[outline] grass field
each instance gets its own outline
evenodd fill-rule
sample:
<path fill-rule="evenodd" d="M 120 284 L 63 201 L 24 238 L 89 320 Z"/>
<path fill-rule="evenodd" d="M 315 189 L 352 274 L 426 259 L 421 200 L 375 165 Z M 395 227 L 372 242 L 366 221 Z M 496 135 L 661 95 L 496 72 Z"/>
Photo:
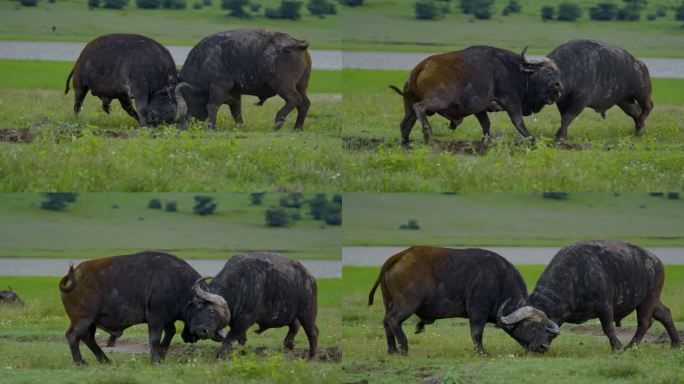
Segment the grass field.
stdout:
<path fill-rule="evenodd" d="M 91 258 L 110 256 L 154 249 L 167 251 L 184 258 L 225 259 L 236 253 L 251 250 L 269 250 L 282 252 L 295 259 L 340 259 L 341 226 L 329 226 L 311 219 L 306 206 L 301 209 L 302 220 L 290 227 L 274 228 L 265 226 L 264 212 L 266 208 L 278 205 L 282 193 L 265 194 L 263 206 L 250 206 L 247 193 L 208 194 L 214 197 L 217 207 L 214 215 L 202 217 L 191 213 L 194 203 L 193 194 L 171 193 L 81 193 L 75 204 L 70 204 L 65 213 L 39 209 L 43 198 L 39 194 L 25 193 L 6 193 L 0 202 L 0 257 L 34 257 Z M 147 208 L 148 201 L 154 198 L 178 203 L 178 212 L 173 213 Z"/>
<path fill-rule="evenodd" d="M 262 4 L 261 15 L 248 20 L 226 16 L 228 12 L 220 9 L 221 1 L 215 0 L 212 5 L 201 10 L 190 9 L 194 1 L 188 1 L 188 10 L 138 10 L 133 0 L 125 10 L 88 9 L 85 0 L 60 0 L 51 4 L 41 0 L 37 7 L 19 7 L 16 2 L 4 1 L 0 4 L 0 18 L 3 22 L 0 28 L 0 40 L 78 41 L 88 41 L 102 34 L 118 32 L 138 33 L 149 36 L 165 44 L 176 45 L 194 45 L 200 40 L 210 34 L 231 29 L 244 28 L 267 28 L 284 32 L 309 41 L 312 49 L 325 49 L 340 48 L 341 38 L 339 31 L 340 16 L 334 15 L 321 19 L 311 16 L 304 6 L 301 11 L 302 19 L 298 21 L 267 19 L 263 17 L 263 9 L 277 6 L 280 2 L 276 0 L 261 0 L 257 2 Z M 54 33 L 49 29 L 53 26 L 57 27 Z"/>
<path fill-rule="evenodd" d="M 489 356 L 476 356 L 470 335 L 467 319 L 444 319 L 426 327 L 423 334 L 413 335 L 416 317 L 409 318 L 403 326 L 409 341 L 409 356 L 391 356 L 387 355 L 384 332 L 381 324 L 384 312 L 381 295 L 377 291 L 374 305 L 368 309 L 366 305 L 369 289 L 377 277 L 378 268 L 358 267 L 344 267 L 343 272 L 344 295 L 343 299 L 342 330 L 344 357 L 342 365 L 343 381 L 355 383 L 365 379 L 370 383 L 549 383 L 680 383 L 684 374 L 684 349 L 672 350 L 668 343 L 642 343 L 639 348 L 620 353 L 612 352 L 597 320 L 591 320 L 580 327 L 570 324 L 563 325 L 560 336 L 554 341 L 549 352 L 542 355 L 528 354 L 510 337 L 490 324 L 485 329 L 483 343 Z M 667 266 L 665 287 L 661 299 L 671 308 L 678 330 L 684 329 L 684 301 L 679 293 L 684 287 L 684 266 Z M 517 266 L 525 278 L 528 289 L 532 290 L 543 266 Z M 619 336 L 624 344 L 633 335 L 636 325 L 635 315 L 631 315 L 623 321 Z M 658 322 L 653 325 L 645 339 L 652 341 L 665 330 Z"/>
<path fill-rule="evenodd" d="M 494 139 L 489 148 L 481 148 L 481 129 L 475 118 L 469 116 L 455 131 L 451 131 L 446 120 L 438 116 L 431 117 L 434 143 L 430 148 L 422 144 L 422 129 L 417 123 L 412 132 L 412 149 L 407 151 L 400 146 L 399 123 L 403 116 L 402 98 L 385 87 L 389 84 L 402 86 L 407 72 L 386 71 L 343 70 L 345 84 L 344 105 L 342 187 L 345 191 L 442 191 L 454 190 L 485 191 L 531 191 L 554 190 L 589 191 L 643 191 L 667 189 L 678 190 L 684 188 L 684 159 L 681 155 L 684 141 L 684 95 L 678 90 L 684 86 L 684 80 L 658 79 L 653 80 L 655 108 L 647 120 L 644 137 L 634 137 L 634 122 L 617 108 L 610 109 L 605 120 L 591 110 L 586 110 L 569 127 L 569 139 L 563 147 L 554 147 L 551 141 L 561 122 L 555 106 L 547 106 L 538 114 L 525 118 L 529 130 L 538 139 L 535 147 L 524 144 L 505 113 L 490 114 Z"/>
<path fill-rule="evenodd" d="M 683 246 L 684 242 L 681 229 L 684 225 L 684 200 L 671 200 L 664 197 L 653 197 L 643 193 L 625 193 L 618 195 L 595 193 L 571 193 L 567 200 L 561 201 L 541 198 L 541 194 L 525 193 L 514 194 L 508 193 L 467 193 L 456 195 L 404 193 L 345 193 L 344 236 L 342 243 L 346 246 L 390 246 L 414 244 L 423 244 L 449 246 L 564 246 L 573 242 L 593 239 L 597 237 L 619 239 L 645 246 Z M 411 219 L 417 220 L 421 230 L 402 230 L 398 227 Z"/>
<path fill-rule="evenodd" d="M 598 2 L 593 0 L 572 1 L 581 5 L 584 12 L 579 22 L 541 22 L 540 10 L 543 5 L 557 5 L 558 2 L 542 0 L 519 0 L 523 12 L 505 17 L 501 17 L 501 11 L 508 1 L 496 1 L 494 17 L 490 20 L 474 20 L 472 16 L 461 13 L 457 2 L 451 2 L 452 12 L 443 19 L 435 21 L 416 20 L 414 14 L 414 0 L 366 0 L 362 7 L 344 9 L 342 20 L 343 48 L 347 50 L 430 51 L 447 51 L 480 44 L 494 45 L 517 51 L 527 44 L 531 44 L 530 53 L 545 54 L 560 44 L 574 38 L 602 39 L 626 48 L 638 56 L 684 57 L 684 29 L 681 22 L 675 21 L 673 10 L 668 11 L 667 16 L 653 21 L 646 21 L 646 14 L 654 12 L 657 6 L 668 2 L 664 1 L 649 1 L 647 9 L 642 12 L 642 19 L 638 22 L 601 22 L 589 20 L 588 9 Z M 617 1 L 619 7 L 623 2 Z"/>
<path fill-rule="evenodd" d="M 150 366 L 146 349 L 148 344 L 146 325 L 140 325 L 129 328 L 118 342 L 117 352 L 104 351 L 114 363 L 105 366 L 98 364 L 90 351 L 82 343 L 81 351 L 89 366 L 74 368 L 64 335 L 69 323 L 59 298 L 58 278 L 18 277 L 0 277 L 0 287 L 11 286 L 27 303 L 26 308 L 0 307 L 0 383 L 39 383 L 47 378 L 54 383 L 185 383 L 192 382 L 215 383 L 237 382 L 244 383 L 333 383 L 338 381 L 341 338 L 340 327 L 341 279 L 318 279 L 319 307 L 317 324 L 320 330 L 319 347 L 321 359 L 309 362 L 282 353 L 282 342 L 287 329 L 273 329 L 260 335 L 249 333 L 245 354 L 234 353 L 228 361 L 217 361 L 214 357 L 219 344 L 211 341 L 202 341 L 196 344 L 183 344 L 179 334 L 182 329 L 182 321 L 176 324 L 178 332 L 172 343 L 168 356 L 161 366 Z M 296 356 L 305 353 L 308 347 L 306 336 L 300 331 L 295 340 Z M 98 343 L 104 347 L 108 335 L 98 332 Z"/>
<path fill-rule="evenodd" d="M 255 98 L 245 97 L 243 103 L 244 127 L 237 128 L 225 107 L 219 111 L 217 131 L 210 131 L 204 124 L 196 123 L 180 136 L 175 126 L 137 130 L 137 124 L 114 102 L 111 116 L 104 113 L 97 98 L 88 95 L 81 114 L 77 117 L 73 114 L 73 95 L 63 95 L 65 76 L 69 70 L 70 63 L 3 61 L 0 65 L 5 71 L 0 82 L 0 110 L 7 112 L 0 114 L 0 191 L 78 190 L 83 191 L 194 191 L 299 190 L 338 191 L 341 117 L 340 96 L 334 93 L 339 89 L 339 73 L 315 71 L 312 77 L 311 105 L 303 133 L 292 130 L 296 114 L 291 114 L 282 129 L 276 133 L 273 129 L 273 120 L 283 101 L 277 98 L 269 100 L 263 107 L 254 106 Z"/>

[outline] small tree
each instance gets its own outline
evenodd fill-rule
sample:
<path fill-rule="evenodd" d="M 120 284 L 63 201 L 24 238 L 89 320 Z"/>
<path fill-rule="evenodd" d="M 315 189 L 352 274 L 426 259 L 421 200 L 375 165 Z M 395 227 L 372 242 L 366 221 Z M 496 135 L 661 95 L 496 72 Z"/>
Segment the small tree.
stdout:
<path fill-rule="evenodd" d="M 329 201 L 328 201 L 325 193 L 317 193 L 309 202 L 309 213 L 314 220 L 323 220 L 328 212 L 328 209 Z"/>
<path fill-rule="evenodd" d="M 684 21 L 684 1 L 682 1 L 681 5 L 675 8 L 675 19 L 678 21 Z"/>
<path fill-rule="evenodd" d="M 88 7 L 92 9 L 93 8 L 99 8 L 100 6 L 100 0 L 88 0 Z"/>
<path fill-rule="evenodd" d="M 490 19 L 492 16 L 492 7 L 495 0 L 474 0 L 473 3 L 472 13 L 475 18 L 480 19 Z"/>
<path fill-rule="evenodd" d="M 475 0 L 460 0 L 459 5 L 460 8 L 463 13 L 467 14 L 471 14 L 474 10 Z"/>
<path fill-rule="evenodd" d="M 128 0 L 104 0 L 103 3 L 103 8 L 110 9 L 121 9 L 125 8 L 128 4 Z"/>
<path fill-rule="evenodd" d="M 36 6 L 38 2 L 38 0 L 20 0 L 20 4 L 24 6 Z"/>
<path fill-rule="evenodd" d="M 161 209 L 162 207 L 162 203 L 160 199 L 154 198 L 156 199 L 151 199 L 148 203 L 148 208 L 151 209 Z"/>
<path fill-rule="evenodd" d="M 430 20 L 435 20 L 443 17 L 444 15 L 443 8 L 434 0 L 418 0 L 414 5 L 415 16 L 417 19 Z"/>
<path fill-rule="evenodd" d="M 341 204 L 336 203 L 331 201 L 326 207 L 326 211 L 324 219 L 327 225 L 342 225 L 342 219 Z"/>
<path fill-rule="evenodd" d="M 546 5 L 541 8 L 541 15 L 542 21 L 546 21 L 551 20 L 554 18 L 555 13 L 555 9 L 554 7 L 549 5 Z"/>
<path fill-rule="evenodd" d="M 666 7 L 662 5 L 658 5 L 658 6 L 655 13 L 657 17 L 664 17 L 667 15 L 667 11 Z"/>
<path fill-rule="evenodd" d="M 262 205 L 263 200 L 265 193 L 266 192 L 257 192 L 255 193 L 250 193 L 250 205 Z"/>
<path fill-rule="evenodd" d="M 177 203 L 174 201 L 168 201 L 167 203 L 166 201 L 165 210 L 168 212 L 177 212 Z"/>
<path fill-rule="evenodd" d="M 297 20 L 301 18 L 300 10 L 302 5 L 302 1 L 292 0 L 281 0 L 281 3 L 279 9 L 280 18 L 285 19 L 293 20 Z"/>
<path fill-rule="evenodd" d="M 626 6 L 626 7 L 621 8 L 617 13 L 617 19 L 621 21 L 638 21 L 640 18 L 640 11 L 636 8 Z"/>
<path fill-rule="evenodd" d="M 185 0 L 163 0 L 162 5 L 163 8 L 168 9 L 185 9 L 187 5 Z"/>
<path fill-rule="evenodd" d="M 509 13 L 520 13 L 522 9 L 522 5 L 520 4 L 518 0 L 509 0 L 508 4 L 505 6 L 504 11 L 506 11 Z"/>
<path fill-rule="evenodd" d="M 564 2 L 559 4 L 558 9 L 557 15 L 556 19 L 562 21 L 576 21 L 581 17 L 582 13 L 580 6 L 575 3 L 569 2 Z"/>
<path fill-rule="evenodd" d="M 198 10 L 202 9 L 204 6 L 204 5 L 201 1 L 197 1 L 193 3 L 193 9 Z"/>
<path fill-rule="evenodd" d="M 342 205 L 342 195 L 340 194 L 335 194 L 332 198 L 332 202 L 335 203 Z"/>
<path fill-rule="evenodd" d="M 408 221 L 408 224 L 404 224 L 400 225 L 399 229 L 410 230 L 419 230 L 420 228 L 417 221 L 418 220 L 412 219 Z"/>
<path fill-rule="evenodd" d="M 265 217 L 266 225 L 272 227 L 283 227 L 287 226 L 291 224 L 291 217 L 283 208 L 279 207 L 273 207 L 265 210 Z"/>
<path fill-rule="evenodd" d="M 42 195 L 48 200 L 41 203 L 41 209 L 51 210 L 56 211 L 65 211 L 67 207 L 67 203 L 75 203 L 78 195 L 78 193 L 42 193 Z"/>
<path fill-rule="evenodd" d="M 353 7 L 362 6 L 363 4 L 363 0 L 340 0 L 340 3 L 343 5 Z"/>
<path fill-rule="evenodd" d="M 282 197 L 281 197 L 279 202 L 281 207 L 290 208 L 300 208 L 304 204 L 305 200 L 304 195 L 298 192 L 294 192 Z"/>
<path fill-rule="evenodd" d="M 600 21 L 610 21 L 615 19 L 617 15 L 618 10 L 616 4 L 609 2 L 603 2 L 605 3 L 600 3 L 595 6 L 590 8 L 589 15 L 591 20 Z"/>
<path fill-rule="evenodd" d="M 327 14 L 336 14 L 336 8 L 334 4 L 328 0 L 310 0 L 308 4 L 307 3 L 307 8 L 311 14 L 320 18 L 324 18 Z"/>
<path fill-rule="evenodd" d="M 194 195 L 195 205 L 193 208 L 193 213 L 202 216 L 209 215 L 213 214 L 217 204 L 213 202 L 213 197 L 208 196 Z"/>
<path fill-rule="evenodd" d="M 229 11 L 228 15 L 233 17 L 242 18 L 248 18 L 249 14 L 243 8 L 249 5 L 249 0 L 223 0 L 221 4 L 221 8 Z"/>
<path fill-rule="evenodd" d="M 158 9 L 161 5 L 161 0 L 136 0 L 136 4 L 137 8 L 144 9 Z"/>

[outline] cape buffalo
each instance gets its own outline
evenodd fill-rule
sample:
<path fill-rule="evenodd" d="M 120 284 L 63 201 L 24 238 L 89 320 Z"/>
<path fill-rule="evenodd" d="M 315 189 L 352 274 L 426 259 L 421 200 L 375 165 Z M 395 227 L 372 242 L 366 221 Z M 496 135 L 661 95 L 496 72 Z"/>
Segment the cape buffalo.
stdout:
<path fill-rule="evenodd" d="M 11 287 L 10 288 L 9 286 L 7 291 L 0 291 L 0 304 L 6 304 L 20 306 L 25 306 L 25 304 L 21 298 L 13 291 Z"/>
<path fill-rule="evenodd" d="M 292 350 L 294 339 L 301 325 L 304 329 L 309 341 L 309 357 L 313 358 L 317 351 L 318 329 L 316 325 L 317 309 L 317 287 L 315 279 L 307 269 L 298 262 L 279 254 L 266 252 L 253 252 L 231 257 L 220 272 L 207 287 L 206 291 L 220 295 L 225 299 L 231 312 L 230 331 L 224 339 L 218 356 L 224 356 L 230 349 L 234 341 L 238 341 L 243 346 L 246 342 L 246 330 L 255 323 L 260 325 L 256 333 L 261 333 L 267 329 L 288 326 L 289 330 L 284 340 L 284 347 Z M 217 332 L 226 325 L 218 319 L 211 317 L 209 310 L 197 315 L 194 321 L 190 323 L 190 332 L 200 338 L 214 338 Z"/>
<path fill-rule="evenodd" d="M 389 353 L 397 352 L 395 338 L 403 354 L 408 352 L 408 343 L 401 324 L 414 313 L 421 319 L 416 328 L 416 333 L 422 332 L 424 325 L 433 323 L 437 319 L 456 317 L 469 317 L 471 336 L 477 352 L 484 353 L 482 338 L 485 323 L 495 323 L 527 349 L 541 353 L 548 349 L 550 342 L 559 332 L 558 326 L 547 318 L 545 314 L 529 305 L 526 286 L 521 276 L 512 264 L 496 253 L 482 249 L 454 249 L 419 246 L 414 246 L 391 257 L 383 264 L 380 273 L 369 294 L 368 305 L 372 305 L 376 288 L 380 285 L 385 307 L 385 316 L 383 321 Z"/>
<path fill-rule="evenodd" d="M 636 59 L 627 51 L 609 44 L 588 40 L 573 40 L 558 47 L 548 55 L 560 69 L 562 82 L 564 87 L 562 95 L 556 104 L 561 115 L 561 125 L 556 134 L 556 139 L 561 140 L 566 139 L 569 124 L 587 107 L 594 109 L 605 118 L 605 112 L 616 104 L 634 120 L 637 136 L 643 133 L 645 120 L 653 108 L 651 97 L 652 87 L 648 69 L 644 63 Z"/>
<path fill-rule="evenodd" d="M 562 249 L 556 254 L 542 274 L 530 298 L 530 304 L 546 313 L 550 319 L 560 325 L 566 322 L 577 324 L 599 317 L 604 332 L 609 339 L 613 350 L 619 350 L 621 346 L 613 327 L 613 321 L 619 326 L 621 320 L 637 309 L 638 328 L 628 347 L 638 344 L 652 324 L 652 317 L 664 325 L 669 335 L 673 348 L 679 344 L 679 338 L 673 322 L 670 310 L 659 300 L 664 281 L 664 267 L 660 260 L 653 254 L 639 247 L 620 241 L 599 240 L 576 243 Z"/>
<path fill-rule="evenodd" d="M 72 76 L 75 97 L 74 112 L 79 114 L 84 99 L 88 91 L 102 100 L 102 108 L 106 113 L 110 113 L 110 104 L 113 99 L 118 99 L 124 110 L 142 126 L 176 122 L 186 114 L 186 105 L 177 86 L 178 76 L 174 61 L 168 50 L 157 42 L 144 36 L 131 34 L 109 34 L 97 38 L 86 45 L 67 78 L 65 94 L 69 92 L 69 83 Z M 135 99 L 135 110 L 130 100 Z"/>
<path fill-rule="evenodd" d="M 426 116 L 436 113 L 450 120 L 453 127 L 457 126 L 465 116 L 474 114 L 481 124 L 485 138 L 489 137 L 490 122 L 486 112 L 506 111 L 515 126 L 522 136 L 526 137 L 530 136 L 522 117 L 539 111 L 547 104 L 552 104 L 557 101 L 562 90 L 559 70 L 551 60 L 547 59 L 537 62 L 528 62 L 525 57 L 526 46 L 519 55 L 509 51 L 488 46 L 473 46 L 460 51 L 430 56 L 417 65 L 410 74 L 401 92 L 397 87 L 389 86 L 403 97 L 404 105 L 404 117 L 400 125 L 404 145 L 408 145 L 410 132 L 417 119 L 422 123 L 425 143 L 429 143 L 432 133 L 432 128 Z"/>
<path fill-rule="evenodd" d="M 62 302 L 71 322 L 66 335 L 75 364 L 85 364 L 80 352 L 79 343 L 83 340 L 100 362 L 110 362 L 95 340 L 96 327 L 102 329 L 113 335 L 120 336 L 124 329 L 136 324 L 148 323 L 151 362 L 158 363 L 163 358 L 176 331 L 174 323 L 178 319 L 187 323 L 182 335 L 184 342 L 194 342 L 198 338 L 189 331 L 188 324 L 201 325 L 194 314 L 201 312 L 205 318 L 212 318 L 214 323 L 226 325 L 231 317 L 225 301 L 219 296 L 211 294 L 199 289 L 200 275 L 184 261 L 170 254 L 154 252 L 144 252 L 135 254 L 84 261 L 75 268 L 71 267 L 59 284 Z"/>
<path fill-rule="evenodd" d="M 276 130 L 281 127 L 289 113 L 296 107 L 298 112 L 294 129 L 302 129 L 310 103 L 306 93 L 312 66 L 311 58 L 307 50 L 308 42 L 296 39 L 286 34 L 262 29 L 240 29 L 215 34 L 204 38 L 191 50 L 181 71 L 182 89 L 187 102 L 189 115 L 203 121 L 208 117 L 212 128 L 216 128 L 217 111 L 222 104 L 228 104 L 232 115 L 238 125 L 244 124 L 241 114 L 241 95 L 245 94 L 259 97 L 259 105 L 272 96 L 279 95 L 287 102 L 277 113 L 275 121 Z"/>

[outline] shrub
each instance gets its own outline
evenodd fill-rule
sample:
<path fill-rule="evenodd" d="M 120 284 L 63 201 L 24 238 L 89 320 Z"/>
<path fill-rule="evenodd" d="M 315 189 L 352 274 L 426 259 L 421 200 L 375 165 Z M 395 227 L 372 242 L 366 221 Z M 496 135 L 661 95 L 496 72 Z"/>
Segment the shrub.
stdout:
<path fill-rule="evenodd" d="M 657 18 L 658 17 L 654 14 L 648 14 L 647 16 L 647 20 L 650 21 L 656 20 Z"/>
<path fill-rule="evenodd" d="M 177 212 L 177 203 L 173 201 L 168 201 L 170 202 L 166 202 L 165 209 L 168 212 Z"/>
<path fill-rule="evenodd" d="M 128 0 L 104 0 L 103 3 L 103 8 L 110 9 L 121 9 L 125 8 L 128 4 Z"/>
<path fill-rule="evenodd" d="M 202 9 L 204 6 L 204 4 L 200 1 L 193 3 L 193 9 L 198 10 Z"/>
<path fill-rule="evenodd" d="M 640 12 L 641 11 L 636 8 L 630 7 L 625 7 L 620 9 L 617 13 L 617 19 L 623 21 L 638 21 L 640 18 Z"/>
<path fill-rule="evenodd" d="M 100 6 L 100 0 L 88 0 L 88 4 L 89 8 L 99 8 Z"/>
<path fill-rule="evenodd" d="M 340 3 L 343 5 L 353 7 L 362 6 L 363 4 L 363 0 L 340 0 Z"/>
<path fill-rule="evenodd" d="M 664 196 L 664 192 L 650 192 L 649 195 L 655 197 L 660 197 Z"/>
<path fill-rule="evenodd" d="M 305 203 L 305 199 L 302 193 L 297 192 L 293 192 L 288 194 L 288 195 L 280 198 L 279 202 L 281 207 L 290 208 L 299 208 Z"/>
<path fill-rule="evenodd" d="M 211 6 L 212 4 L 212 0 L 202 0 L 203 5 L 206 6 Z"/>
<path fill-rule="evenodd" d="M 460 8 L 463 13 L 467 14 L 471 14 L 474 10 L 474 6 L 475 0 L 460 0 L 459 5 Z"/>
<path fill-rule="evenodd" d="M 264 13 L 265 17 L 272 19 L 279 19 L 280 17 L 280 11 L 277 9 L 270 8 L 266 8 Z"/>
<path fill-rule="evenodd" d="M 282 0 L 279 9 L 280 18 L 285 19 L 293 20 L 297 20 L 301 18 L 300 10 L 302 5 L 302 1 L 290 0 Z"/>
<path fill-rule="evenodd" d="M 48 0 L 48 3 L 56 3 L 56 0 Z"/>
<path fill-rule="evenodd" d="M 151 199 L 148 203 L 148 208 L 151 209 L 161 209 L 162 207 L 162 203 L 160 199 L 154 198 L 156 199 Z"/>
<path fill-rule="evenodd" d="M 261 4 L 257 3 L 250 3 L 249 7 L 252 12 L 257 13 L 258 13 L 261 7 Z"/>
<path fill-rule="evenodd" d="M 261 205 L 263 201 L 263 198 L 265 194 L 265 192 L 258 192 L 254 193 L 250 193 L 250 205 Z"/>
<path fill-rule="evenodd" d="M 328 0 L 310 0 L 308 4 L 307 3 L 307 8 L 312 15 L 322 18 L 329 14 L 336 14 L 336 8 L 334 4 Z"/>
<path fill-rule="evenodd" d="M 656 10 L 656 11 L 655 15 L 658 17 L 665 17 L 667 14 L 666 8 L 662 5 L 659 5 Z"/>
<path fill-rule="evenodd" d="M 38 2 L 38 0 L 20 0 L 20 4 L 24 6 L 36 6 Z"/>
<path fill-rule="evenodd" d="M 136 4 L 137 8 L 144 9 L 158 9 L 161 5 L 161 0 L 136 0 Z"/>
<path fill-rule="evenodd" d="M 667 194 L 667 198 L 670 199 L 676 200 L 679 199 L 679 193 L 677 192 L 668 192 Z"/>
<path fill-rule="evenodd" d="M 244 18 L 248 18 L 249 16 L 243 8 L 249 4 L 249 0 L 222 0 L 221 8 L 229 11 L 228 15 L 233 17 Z"/>
<path fill-rule="evenodd" d="M 552 6 L 546 5 L 541 8 L 541 17 L 543 21 L 553 20 L 555 12 L 555 8 Z"/>
<path fill-rule="evenodd" d="M 187 5 L 185 0 L 163 0 L 162 5 L 163 8 L 168 9 L 185 9 Z"/>
<path fill-rule="evenodd" d="M 578 20 L 581 16 L 582 12 L 580 6 L 575 3 L 569 2 L 564 2 L 559 4 L 556 19 L 562 21 L 574 21 Z"/>
<path fill-rule="evenodd" d="M 595 6 L 590 8 L 589 15 L 591 20 L 600 21 L 610 21 L 615 19 L 617 15 L 618 11 L 616 4 L 609 2 L 600 3 Z"/>
<path fill-rule="evenodd" d="M 420 228 L 417 221 L 418 220 L 412 219 L 408 221 L 408 224 L 403 224 L 398 228 L 405 230 L 419 230 Z"/>
<path fill-rule="evenodd" d="M 208 196 L 194 195 L 195 202 L 195 206 L 193 208 L 193 213 L 201 216 L 212 215 L 217 205 L 216 203 L 213 203 L 213 197 Z"/>
<path fill-rule="evenodd" d="M 317 193 L 309 202 L 309 213 L 314 220 L 322 220 L 327 215 L 328 209 L 329 201 L 328 201 L 325 193 Z"/>
<path fill-rule="evenodd" d="M 335 203 L 342 205 L 342 195 L 340 194 L 335 194 L 332 199 L 332 202 Z"/>
<path fill-rule="evenodd" d="M 291 217 L 283 208 L 279 207 L 273 207 L 265 210 L 265 217 L 266 225 L 272 227 L 283 227 L 287 226 L 291 224 Z"/>
<path fill-rule="evenodd" d="M 490 19 L 492 16 L 492 12 L 491 7 L 493 3 L 493 0 L 491 1 L 485 1 L 481 2 L 482 4 L 473 11 L 473 15 L 478 19 Z"/>
<path fill-rule="evenodd" d="M 679 21 L 684 21 L 684 0 L 679 6 L 675 8 L 675 19 Z"/>
<path fill-rule="evenodd" d="M 332 202 L 327 205 L 327 211 L 324 218 L 326 224 L 331 225 L 342 225 L 341 204 L 336 203 Z"/>
<path fill-rule="evenodd" d="M 569 195 L 569 193 L 565 192 L 543 192 L 542 197 L 544 198 L 558 200 L 564 200 L 568 199 Z"/>
<path fill-rule="evenodd" d="M 414 6 L 415 17 L 418 19 L 429 20 L 435 20 L 443 17 L 444 13 L 443 8 L 439 6 L 437 2 L 433 0 L 418 0 Z"/>
<path fill-rule="evenodd" d="M 67 207 L 67 203 L 75 203 L 78 195 L 78 193 L 41 193 L 48 200 L 41 203 L 41 209 L 57 211 L 65 211 Z"/>
<path fill-rule="evenodd" d="M 504 14 L 507 15 L 511 13 L 520 13 L 522 9 L 522 5 L 520 4 L 518 0 L 510 0 L 503 10 L 502 13 L 506 13 Z"/>

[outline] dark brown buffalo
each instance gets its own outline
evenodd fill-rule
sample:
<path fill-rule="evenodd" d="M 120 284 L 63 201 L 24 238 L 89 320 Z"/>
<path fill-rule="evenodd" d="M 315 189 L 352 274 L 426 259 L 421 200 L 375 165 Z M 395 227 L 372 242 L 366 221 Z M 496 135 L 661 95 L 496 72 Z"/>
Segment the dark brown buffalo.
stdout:
<path fill-rule="evenodd" d="M 102 100 L 102 108 L 106 113 L 110 113 L 110 102 L 117 98 L 124 110 L 142 126 L 176 122 L 186 114 L 186 106 L 181 93 L 177 90 L 178 76 L 175 64 L 168 50 L 157 42 L 144 36 L 131 34 L 109 34 L 97 38 L 86 45 L 75 64 L 67 79 L 65 94 L 69 92 L 69 82 L 72 77 L 75 97 L 74 112 L 79 114 L 84 99 L 88 91 Z M 135 109 L 132 104 L 131 99 L 135 99 Z"/>
<path fill-rule="evenodd" d="M 182 335 L 184 342 L 194 342 L 198 338 L 189 331 L 190 324 L 201 325 L 195 315 L 201 311 L 206 317 L 212 316 L 215 322 L 226 325 L 230 318 L 230 313 L 224 300 L 219 295 L 213 295 L 199 289 L 200 275 L 184 261 L 172 255 L 158 252 L 144 252 L 135 254 L 84 261 L 75 268 L 71 267 L 59 284 L 62 302 L 71 322 L 66 335 L 75 364 L 85 364 L 80 352 L 79 344 L 82 340 L 101 362 L 110 362 L 95 340 L 96 327 L 102 329 L 114 336 L 120 336 L 125 329 L 136 324 L 148 323 L 151 363 L 159 363 L 166 353 L 176 331 L 174 321 L 183 320 L 186 325 Z"/>
<path fill-rule="evenodd" d="M 383 265 L 379 275 L 369 294 L 368 305 L 372 305 L 376 288 L 380 285 L 385 307 L 385 317 L 383 321 L 389 353 L 397 353 L 396 340 L 402 353 L 408 353 L 408 341 L 400 325 L 414 313 L 420 318 L 415 333 L 422 332 L 424 325 L 433 323 L 437 319 L 456 317 L 464 317 L 469 319 L 472 339 L 478 353 L 484 353 L 482 338 L 485 323 L 495 323 L 528 350 L 541 353 L 548 349 L 550 342 L 558 333 L 558 326 L 547 318 L 545 314 L 529 305 L 526 286 L 519 272 L 505 259 L 496 253 L 482 249 L 455 249 L 415 246 L 390 257 Z"/>
<path fill-rule="evenodd" d="M 0 304 L 6 304 L 20 306 L 25 306 L 25 304 L 21 298 L 13 291 L 11 287 L 10 288 L 9 286 L 7 291 L 0 291 Z"/>
<path fill-rule="evenodd" d="M 662 262 L 653 254 L 642 248 L 620 241 L 599 240 L 576 243 L 562 249 L 556 254 L 542 274 L 530 298 L 530 304 L 546 313 L 550 319 L 560 325 L 566 322 L 577 324 L 598 317 L 614 351 L 622 348 L 613 328 L 613 322 L 619 325 L 622 319 L 636 310 L 637 314 L 638 328 L 628 347 L 638 344 L 655 319 L 662 323 L 668 332 L 673 347 L 679 346 L 679 337 L 673 322 L 671 312 L 659 299 L 664 283 L 664 268 Z"/>
<path fill-rule="evenodd" d="M 556 103 L 561 116 L 561 124 L 555 139 L 562 140 L 566 139 L 569 124 L 587 107 L 594 109 L 604 117 L 607 110 L 617 105 L 635 121 L 635 131 L 638 136 L 643 133 L 645 121 L 653 108 L 653 103 L 651 98 L 652 88 L 648 69 L 644 63 L 636 59 L 625 50 L 606 43 L 588 40 L 573 40 L 556 48 L 548 55 L 559 67 L 564 88 L 561 97 Z"/>
<path fill-rule="evenodd" d="M 430 56 L 417 65 L 410 74 L 401 92 L 397 87 L 389 86 L 403 97 L 404 105 L 404 117 L 400 125 L 404 145 L 408 145 L 410 132 L 417 119 L 422 123 L 425 143 L 429 143 L 432 133 L 432 129 L 427 117 L 436 113 L 450 120 L 453 128 L 462 122 L 463 118 L 472 114 L 476 116 L 482 127 L 485 138 L 489 137 L 490 122 L 486 112 L 506 111 L 517 130 L 525 137 L 530 136 L 522 117 L 539 111 L 547 104 L 553 104 L 559 97 L 562 89 L 559 70 L 551 60 L 547 59 L 537 62 L 528 62 L 525 57 L 526 47 L 520 55 L 509 51 L 488 46 L 473 46 L 460 51 Z"/>
<path fill-rule="evenodd" d="M 317 289 L 316 280 L 302 264 L 283 255 L 266 252 L 253 252 L 231 257 L 219 274 L 214 278 L 205 290 L 224 298 L 231 312 L 230 330 L 223 342 L 219 355 L 224 356 L 230 349 L 235 340 L 244 346 L 246 342 L 246 331 L 255 323 L 260 326 L 256 333 L 260 333 L 270 328 L 288 326 L 289 330 L 284 340 L 284 347 L 292 350 L 295 337 L 301 325 L 309 340 L 309 358 L 315 357 L 317 351 L 318 329 L 316 325 L 317 309 Z M 226 325 L 213 316 L 211 312 L 207 311 L 196 315 L 197 322 L 190 323 L 190 332 L 200 338 L 213 338 Z"/>
<path fill-rule="evenodd" d="M 310 104 L 306 92 L 312 67 L 311 58 L 307 50 L 308 42 L 296 39 L 287 34 L 261 29 L 240 29 L 214 34 L 203 39 L 190 52 L 181 71 L 181 77 L 183 93 L 187 102 L 189 116 L 204 121 L 208 117 L 212 128 L 216 129 L 216 118 L 219 107 L 224 104 L 229 105 L 231 113 L 237 124 L 242 126 L 243 122 L 241 114 L 241 95 L 251 95 L 259 97 L 259 105 L 272 96 L 278 95 L 287 102 L 277 113 L 275 120 L 276 131 L 281 127 L 289 113 L 296 107 L 298 112 L 294 129 L 302 129 Z"/>

